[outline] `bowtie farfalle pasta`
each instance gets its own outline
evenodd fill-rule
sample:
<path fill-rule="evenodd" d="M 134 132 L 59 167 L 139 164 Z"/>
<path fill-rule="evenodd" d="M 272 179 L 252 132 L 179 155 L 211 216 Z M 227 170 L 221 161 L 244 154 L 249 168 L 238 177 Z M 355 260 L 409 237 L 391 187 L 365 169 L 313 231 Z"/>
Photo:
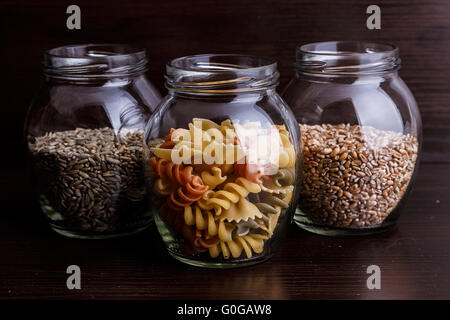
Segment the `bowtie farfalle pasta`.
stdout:
<path fill-rule="evenodd" d="M 262 128 L 260 123 L 233 124 L 229 119 L 218 124 L 210 120 L 195 118 L 186 128 L 171 129 L 163 142 L 149 149 L 153 154 L 149 161 L 152 173 L 153 188 L 161 217 L 184 242 L 183 248 L 190 254 L 208 253 L 211 258 L 250 258 L 263 252 L 265 244 L 274 234 L 279 219 L 288 208 L 294 192 L 296 155 L 289 133 L 284 126 L 269 126 L 270 130 Z M 256 138 L 246 134 L 250 129 L 253 135 L 256 132 L 275 132 L 276 150 L 269 152 L 277 155 L 276 162 L 251 161 L 251 148 L 261 136 Z M 273 137 L 262 135 L 263 139 L 271 139 L 273 148 Z"/>

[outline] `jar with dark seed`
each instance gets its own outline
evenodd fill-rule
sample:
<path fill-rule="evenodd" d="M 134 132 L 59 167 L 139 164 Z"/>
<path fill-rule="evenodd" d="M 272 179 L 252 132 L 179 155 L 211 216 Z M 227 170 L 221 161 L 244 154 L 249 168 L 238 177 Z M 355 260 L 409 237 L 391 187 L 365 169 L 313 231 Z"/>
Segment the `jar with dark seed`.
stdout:
<path fill-rule="evenodd" d="M 43 212 L 53 230 L 65 236 L 83 238 L 108 238 L 134 233 L 144 229 L 150 224 L 153 218 L 149 208 L 149 196 L 145 188 L 143 162 L 143 132 L 148 119 L 160 100 L 159 94 L 143 75 L 147 69 L 146 51 L 126 45 L 75 45 L 52 49 L 45 53 L 44 85 L 29 110 L 25 126 L 25 134 L 30 156 L 36 194 Z"/>

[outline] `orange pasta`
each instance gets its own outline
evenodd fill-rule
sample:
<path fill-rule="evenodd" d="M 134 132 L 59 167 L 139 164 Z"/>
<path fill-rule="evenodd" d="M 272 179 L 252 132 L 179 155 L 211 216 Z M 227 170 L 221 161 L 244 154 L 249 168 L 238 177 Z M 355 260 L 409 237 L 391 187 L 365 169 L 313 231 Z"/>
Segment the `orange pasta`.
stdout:
<path fill-rule="evenodd" d="M 182 129 L 176 129 L 171 128 L 170 131 L 169 135 L 167 135 L 163 144 L 159 145 L 159 148 L 170 149 L 172 149 L 177 143 L 177 141 L 173 141 L 174 138 L 178 136 L 182 135 L 183 132 Z"/>
<path fill-rule="evenodd" d="M 206 230 L 202 231 L 195 228 L 195 227 L 184 225 L 183 226 L 181 231 L 184 237 L 188 242 L 190 246 L 193 251 L 198 252 L 204 252 L 211 248 L 215 247 L 220 241 L 218 237 L 209 235 Z"/>
<path fill-rule="evenodd" d="M 185 185 L 191 182 L 196 177 L 192 172 L 194 167 L 190 166 L 184 167 L 184 164 L 175 164 L 171 161 L 164 159 L 159 159 L 156 157 L 151 157 L 149 161 L 150 165 L 157 175 L 163 179 L 167 179 L 180 185 Z"/>
<path fill-rule="evenodd" d="M 172 149 L 176 144 L 176 142 L 174 141 L 172 141 L 172 135 L 175 130 L 176 129 L 171 128 L 170 131 L 169 135 L 166 136 L 165 141 L 164 143 L 159 146 L 159 148 Z"/>
<path fill-rule="evenodd" d="M 193 166 L 185 166 L 182 164 L 174 164 L 173 162 L 163 159 L 159 159 L 153 156 L 150 160 L 150 164 L 158 177 L 168 180 L 179 185 L 179 187 L 166 198 L 167 207 L 174 211 L 181 211 L 185 207 L 200 199 L 204 193 L 208 190 L 208 186 L 203 183 L 201 177 L 193 174 Z"/>
<path fill-rule="evenodd" d="M 242 164 L 235 163 L 234 166 L 234 171 L 240 176 L 254 183 L 258 183 L 258 184 L 262 183 L 263 171 L 260 166 L 259 166 L 255 164 L 249 164 L 247 159 L 246 158 L 246 163 Z"/>
<path fill-rule="evenodd" d="M 172 141 L 165 141 L 164 143 L 159 146 L 159 148 L 168 149 L 172 149 L 176 144 L 176 142 Z"/>
<path fill-rule="evenodd" d="M 208 186 L 203 184 L 202 179 L 198 176 L 194 176 L 191 182 L 187 183 L 184 187 L 180 187 L 167 198 L 167 203 L 170 208 L 177 211 L 182 209 L 190 205 L 201 198 L 204 193 L 208 190 Z"/>

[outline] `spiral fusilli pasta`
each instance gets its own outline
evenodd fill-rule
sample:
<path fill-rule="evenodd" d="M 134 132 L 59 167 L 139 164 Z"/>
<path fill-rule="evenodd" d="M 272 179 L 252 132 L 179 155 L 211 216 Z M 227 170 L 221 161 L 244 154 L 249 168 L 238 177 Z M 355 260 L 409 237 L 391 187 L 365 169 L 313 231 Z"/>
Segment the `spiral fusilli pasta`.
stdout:
<path fill-rule="evenodd" d="M 289 167 L 291 168 L 280 168 L 277 173 L 273 179 L 275 185 L 279 187 L 283 187 L 293 185 L 295 182 L 295 171 L 294 167 Z"/>
<path fill-rule="evenodd" d="M 195 176 L 192 180 L 181 187 L 178 187 L 176 191 L 171 193 L 168 198 L 167 202 L 170 208 L 174 210 L 179 210 L 190 205 L 196 201 L 200 200 L 203 194 L 208 190 L 208 186 L 203 184 L 202 180 L 199 176 Z"/>
<path fill-rule="evenodd" d="M 193 167 L 189 166 L 185 167 L 184 165 L 180 164 L 174 164 L 173 162 L 163 159 L 158 159 L 155 157 L 151 157 L 149 161 L 152 169 L 153 169 L 157 176 L 163 179 L 169 180 L 180 185 L 184 185 L 190 182 L 194 179 L 195 175 L 193 175 Z"/>
<path fill-rule="evenodd" d="M 198 176 L 193 174 L 193 166 L 188 166 L 186 167 L 181 164 L 174 164 L 173 162 L 163 159 L 157 159 L 155 156 L 149 159 L 150 165 L 159 179 L 156 180 L 155 187 L 157 192 L 161 195 L 167 195 L 167 205 L 173 210 L 178 211 L 187 206 L 200 199 L 204 193 L 208 190 L 208 186 L 203 184 L 202 179 Z M 179 185 L 176 190 L 172 191 L 168 181 Z"/>
<path fill-rule="evenodd" d="M 233 182 L 226 183 L 222 190 L 209 192 L 205 193 L 201 200 L 198 201 L 198 205 L 203 209 L 210 210 L 214 210 L 216 215 L 220 217 L 221 220 L 234 221 L 238 222 L 242 220 L 248 220 L 249 218 L 260 217 L 261 214 L 254 204 L 250 202 L 245 198 L 250 193 L 257 193 L 261 191 L 260 185 L 251 182 L 244 178 L 240 177 Z"/>
<path fill-rule="evenodd" d="M 284 126 L 262 125 L 257 122 L 233 123 L 228 119 L 218 124 L 211 120 L 194 118 L 187 128 L 173 128 L 164 139 L 157 139 L 148 145 L 153 155 L 149 160 L 152 176 L 155 202 L 159 207 L 160 216 L 182 241 L 179 243 L 187 254 L 208 253 L 212 259 L 221 256 L 225 259 L 250 258 L 263 253 L 266 241 L 272 237 L 276 227 L 292 200 L 295 181 L 295 150 L 290 140 L 290 135 Z M 275 144 L 277 152 L 273 156 L 275 162 L 279 155 L 279 163 L 267 162 L 263 153 L 254 153 L 256 162 L 250 162 L 249 151 L 253 145 L 268 133 L 276 132 Z M 258 130 L 262 130 L 263 134 L 258 136 Z"/>
<path fill-rule="evenodd" d="M 242 177 L 254 183 L 258 184 L 262 183 L 261 177 L 263 176 L 263 172 L 262 167 L 256 164 L 251 164 L 246 161 L 247 162 L 243 164 L 235 163 L 234 165 L 234 169 L 237 174 Z"/>
<path fill-rule="evenodd" d="M 187 241 L 189 245 L 191 250 L 195 252 L 204 252 L 211 248 L 216 247 L 220 240 L 217 236 L 211 236 L 206 232 L 187 225 L 182 225 L 181 232 L 183 236 Z"/>
<path fill-rule="evenodd" d="M 295 165 L 296 155 L 294 147 L 291 142 L 290 140 L 289 133 L 285 128 L 285 126 L 278 126 L 282 147 L 280 148 L 279 163 L 279 167 L 282 168 L 287 168 L 294 167 Z"/>
<path fill-rule="evenodd" d="M 199 207 L 195 206 L 195 207 L 188 206 L 184 208 L 184 218 L 186 225 L 195 226 L 199 230 L 207 230 L 209 235 L 213 236 L 218 234 L 218 226 L 211 211 L 202 211 Z"/>
<path fill-rule="evenodd" d="M 220 241 L 216 246 L 209 248 L 210 257 L 217 258 L 221 252 L 224 259 L 228 259 L 232 256 L 234 258 L 239 258 L 242 254 L 243 250 L 247 258 L 251 258 L 253 256 L 253 252 L 258 254 L 263 252 L 264 247 L 264 243 L 268 238 L 267 236 L 259 234 L 250 234 L 242 237 L 236 236 L 230 241 Z"/>
<path fill-rule="evenodd" d="M 225 182 L 227 178 L 226 176 L 222 176 L 222 169 L 218 167 L 213 167 L 209 170 L 211 171 L 206 170 L 201 172 L 201 176 L 205 184 L 208 185 L 211 190 L 215 188 L 219 185 Z"/>

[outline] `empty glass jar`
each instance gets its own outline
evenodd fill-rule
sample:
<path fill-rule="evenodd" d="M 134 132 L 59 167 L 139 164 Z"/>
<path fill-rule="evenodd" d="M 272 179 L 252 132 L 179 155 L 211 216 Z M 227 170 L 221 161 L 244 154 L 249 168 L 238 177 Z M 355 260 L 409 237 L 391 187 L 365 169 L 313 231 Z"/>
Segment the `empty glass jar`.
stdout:
<path fill-rule="evenodd" d="M 301 161 L 299 146 L 299 128 L 291 112 L 275 91 L 279 76 L 275 62 L 264 58 L 242 55 L 196 55 L 173 60 L 167 66 L 166 85 L 169 92 L 150 119 L 145 134 L 148 147 L 148 160 L 147 183 L 154 197 L 155 222 L 170 254 L 177 259 L 188 264 L 207 267 L 234 267 L 258 263 L 271 257 L 283 236 L 292 217 L 292 205 L 295 201 Z"/>
<path fill-rule="evenodd" d="M 45 82 L 29 110 L 25 126 L 25 134 L 31 158 L 35 186 L 41 207 L 51 226 L 55 231 L 66 236 L 82 238 L 107 238 L 133 233 L 144 229 L 152 220 L 148 196 L 144 181 L 142 153 L 144 128 L 152 111 L 160 101 L 159 94 L 145 77 L 144 73 L 147 69 L 147 59 L 144 51 L 127 45 L 77 45 L 55 48 L 45 53 Z"/>
<path fill-rule="evenodd" d="M 395 223 L 412 185 L 418 167 L 421 139 L 421 121 L 419 111 L 413 96 L 398 74 L 400 60 L 397 47 L 387 44 L 356 42 L 324 42 L 304 45 L 297 49 L 296 74 L 285 90 L 283 97 L 291 108 L 301 128 L 304 156 L 302 188 L 298 207 L 294 219 L 297 225 L 304 229 L 321 234 L 332 235 L 359 235 L 383 231 Z"/>

